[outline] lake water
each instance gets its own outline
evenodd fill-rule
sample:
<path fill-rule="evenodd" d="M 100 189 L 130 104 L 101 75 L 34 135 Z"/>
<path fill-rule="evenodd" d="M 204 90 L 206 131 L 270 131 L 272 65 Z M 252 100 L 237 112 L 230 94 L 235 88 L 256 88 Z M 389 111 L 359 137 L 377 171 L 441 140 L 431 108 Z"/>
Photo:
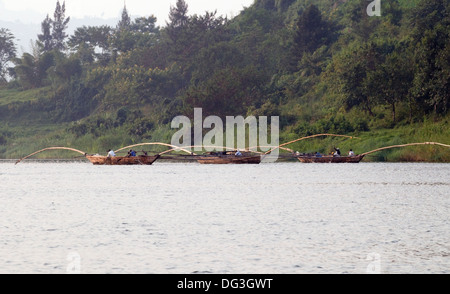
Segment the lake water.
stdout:
<path fill-rule="evenodd" d="M 256 274 L 363 273 L 450 273 L 450 164 L 402 163 L 318 164 L 286 163 L 251 165 L 209 165 L 157 162 L 151 166 L 94 166 L 89 163 L 47 163 L 25 162 L 17 165 L 6 162 L 0 164 L 0 273 L 91 273 L 182 274 L 201 273 L 224 274 Z"/>

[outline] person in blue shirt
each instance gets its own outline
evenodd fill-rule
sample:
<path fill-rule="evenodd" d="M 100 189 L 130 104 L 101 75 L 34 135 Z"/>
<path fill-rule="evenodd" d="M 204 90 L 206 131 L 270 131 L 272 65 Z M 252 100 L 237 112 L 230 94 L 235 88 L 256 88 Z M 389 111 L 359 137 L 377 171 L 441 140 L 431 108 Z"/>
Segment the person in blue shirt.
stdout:
<path fill-rule="evenodd" d="M 128 157 L 136 157 L 136 152 L 134 150 L 130 150 L 128 154 Z"/>

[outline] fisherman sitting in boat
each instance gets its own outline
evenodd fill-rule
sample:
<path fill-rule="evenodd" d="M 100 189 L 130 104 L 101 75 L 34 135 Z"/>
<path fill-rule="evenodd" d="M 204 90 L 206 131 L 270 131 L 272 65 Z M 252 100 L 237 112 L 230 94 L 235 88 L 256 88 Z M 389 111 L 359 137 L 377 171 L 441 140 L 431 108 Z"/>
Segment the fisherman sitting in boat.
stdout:
<path fill-rule="evenodd" d="M 134 150 L 130 150 L 128 153 L 128 156 L 126 157 L 136 157 L 137 155 L 135 151 Z"/>
<path fill-rule="evenodd" d="M 110 149 L 109 148 L 107 157 L 115 157 L 116 155 L 113 150 Z"/>
<path fill-rule="evenodd" d="M 339 148 L 335 148 L 334 146 L 334 148 L 336 152 L 332 155 L 335 157 L 340 157 L 341 156 L 341 152 Z"/>
<path fill-rule="evenodd" d="M 353 150 L 351 149 L 350 148 L 349 155 L 351 157 L 355 156 L 355 154 Z"/>
<path fill-rule="evenodd" d="M 242 156 L 242 152 L 241 154 L 240 150 L 238 150 L 235 155 L 236 156 Z"/>

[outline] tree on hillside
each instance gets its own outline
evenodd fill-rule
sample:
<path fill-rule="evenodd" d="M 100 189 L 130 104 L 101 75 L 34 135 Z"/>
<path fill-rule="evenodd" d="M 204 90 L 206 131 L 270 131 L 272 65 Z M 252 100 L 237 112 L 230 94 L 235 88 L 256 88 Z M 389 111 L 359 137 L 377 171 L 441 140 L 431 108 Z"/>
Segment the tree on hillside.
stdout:
<path fill-rule="evenodd" d="M 371 35 L 377 27 L 382 19 L 384 19 L 386 11 L 383 10 L 383 17 L 372 17 L 368 15 L 367 11 L 368 1 L 364 0 L 359 0 L 355 1 L 348 1 L 349 10 L 346 16 L 348 21 L 351 34 L 355 37 L 359 39 L 364 42 L 368 41 Z"/>
<path fill-rule="evenodd" d="M 113 32 L 110 41 L 111 48 L 113 52 L 113 56 L 117 56 L 117 53 L 122 52 L 126 52 L 130 51 L 135 47 L 136 41 L 131 31 L 131 20 L 128 11 L 125 5 L 122 11 L 121 18 L 118 23 L 115 30 Z"/>
<path fill-rule="evenodd" d="M 188 10 L 188 6 L 186 2 L 183 0 L 177 0 L 176 7 L 172 6 L 170 7 L 169 18 L 170 22 L 166 24 L 170 27 L 170 28 L 183 26 L 187 24 L 189 18 L 187 14 Z"/>
<path fill-rule="evenodd" d="M 169 20 L 164 31 L 165 40 L 164 44 L 167 48 L 169 62 L 175 62 L 182 68 L 183 82 L 182 88 L 186 86 L 185 82 L 190 81 L 192 73 L 197 67 L 197 55 L 204 49 L 214 46 L 216 43 L 226 39 L 228 35 L 226 27 L 227 19 L 222 17 L 217 17 L 215 12 L 207 12 L 203 15 L 198 15 L 188 16 L 188 6 L 184 0 L 178 0 L 175 7 L 171 7 L 169 16 Z"/>
<path fill-rule="evenodd" d="M 166 31 L 171 41 L 175 43 L 179 39 L 181 32 L 188 24 L 189 18 L 187 14 L 188 10 L 188 6 L 184 0 L 178 0 L 175 7 L 173 6 L 170 7 L 169 18 L 169 22 L 166 22 Z"/>
<path fill-rule="evenodd" d="M 21 58 L 15 58 L 14 62 L 16 66 L 14 69 L 18 80 L 22 85 L 25 89 L 36 88 L 43 86 L 47 77 L 47 70 L 51 67 L 55 65 L 55 52 L 46 52 L 40 55 L 34 56 L 28 53 L 24 53 Z"/>
<path fill-rule="evenodd" d="M 56 6 L 54 13 L 54 17 L 55 18 L 51 19 L 48 14 L 41 24 L 41 31 L 42 33 L 38 35 L 38 39 L 37 43 L 42 51 L 47 52 L 55 49 L 59 51 L 62 51 L 66 49 L 65 40 L 68 37 L 65 31 L 70 20 L 70 17 L 66 18 L 65 15 L 65 0 L 61 6 L 59 0 L 58 0 Z"/>
<path fill-rule="evenodd" d="M 70 17 L 66 18 L 65 15 L 65 0 L 62 5 L 62 7 L 59 1 L 59 0 L 58 0 L 56 6 L 56 8 L 54 14 L 54 19 L 52 23 L 52 29 L 53 27 L 52 36 L 54 44 L 54 49 L 61 51 L 65 49 L 66 47 L 64 42 L 67 37 L 67 35 L 65 32 L 68 26 L 67 26 L 70 20 Z"/>
<path fill-rule="evenodd" d="M 279 11 L 286 11 L 290 6 L 296 2 L 296 0 L 275 0 L 275 5 Z"/>
<path fill-rule="evenodd" d="M 42 50 L 46 52 L 51 50 L 54 48 L 53 39 L 51 31 L 52 24 L 53 22 L 47 13 L 47 16 L 41 24 L 41 28 L 42 34 L 38 34 L 38 44 L 41 49 Z"/>
<path fill-rule="evenodd" d="M 376 102 L 373 93 L 371 86 L 372 84 L 370 79 L 368 79 L 368 74 L 372 73 L 376 68 L 377 64 L 380 64 L 382 58 L 379 53 L 375 44 L 371 43 L 360 46 L 356 45 L 352 47 L 347 48 L 334 57 L 332 62 L 327 70 L 328 81 L 332 86 L 329 88 L 341 96 L 341 100 L 338 101 L 339 107 L 343 106 L 348 110 L 357 107 L 365 111 L 369 115 L 374 116 L 372 109 Z"/>
<path fill-rule="evenodd" d="M 228 115 L 233 114 L 238 114 L 245 115 L 250 106 L 261 102 L 264 97 L 263 90 L 264 82 L 266 78 L 264 73 L 252 66 L 241 68 L 230 67 L 218 70 L 203 82 L 189 88 L 182 97 L 184 104 L 183 112 L 190 116 L 194 107 L 202 107 L 204 116 L 212 115 L 216 115 L 223 118 Z"/>
<path fill-rule="evenodd" d="M 76 29 L 73 35 L 69 37 L 68 45 L 71 50 L 76 51 L 80 53 L 84 52 L 83 55 L 88 54 L 87 58 L 89 59 L 101 61 L 106 63 L 109 59 L 111 55 L 110 46 L 110 39 L 113 33 L 113 29 L 106 25 L 98 27 L 88 26 L 90 27 L 84 26 Z"/>
<path fill-rule="evenodd" d="M 414 12 L 413 23 L 414 28 L 413 33 L 413 46 L 416 58 L 415 63 L 416 67 L 414 81 L 412 91 L 419 106 L 426 112 L 434 111 L 437 114 L 443 114 L 447 113 L 450 107 L 450 75 L 449 71 L 450 63 L 450 54 L 449 50 L 450 44 L 450 4 L 444 0 L 430 0 L 428 1 L 421 1 Z"/>
<path fill-rule="evenodd" d="M 329 43 L 333 38 L 333 33 L 332 24 L 322 18 L 322 14 L 318 8 L 315 5 L 311 4 L 300 16 L 297 22 L 292 51 L 293 59 L 293 68 L 296 68 L 298 63 L 302 58 L 305 53 L 313 54 L 320 47 Z"/>
<path fill-rule="evenodd" d="M 296 2 L 296 0 L 256 0 L 254 4 L 255 9 L 256 8 L 262 8 L 268 10 L 272 10 L 280 12 L 283 12 L 287 10 L 292 4 Z"/>
<path fill-rule="evenodd" d="M 131 23 L 131 27 L 130 28 L 133 32 L 142 33 L 150 33 L 148 34 L 160 32 L 159 31 L 159 29 L 156 25 L 157 19 L 154 15 L 152 15 L 148 17 L 141 17 L 137 18 Z"/>
<path fill-rule="evenodd" d="M 375 98 L 375 103 L 386 104 L 391 108 L 392 118 L 393 123 L 397 123 L 397 105 L 402 102 L 408 97 L 413 77 L 413 72 L 409 61 L 411 58 L 407 52 L 401 48 L 396 48 L 394 51 L 386 55 L 383 62 L 376 64 L 374 70 L 367 73 L 367 79 L 366 83 L 369 95 Z"/>
<path fill-rule="evenodd" d="M 125 6 L 122 13 L 122 17 L 112 35 L 110 39 L 110 44 L 114 52 L 121 53 L 128 52 L 137 48 L 138 47 L 150 47 L 156 43 L 155 35 L 159 33 L 159 27 L 156 26 L 157 18 L 153 15 L 146 17 L 140 17 L 132 21 Z"/>
<path fill-rule="evenodd" d="M 5 81 L 8 74 L 8 69 L 7 64 L 15 58 L 16 54 L 16 48 L 14 42 L 14 37 L 12 33 L 7 29 L 1 28 L 0 31 L 0 83 Z"/>
<path fill-rule="evenodd" d="M 275 0 L 256 0 L 254 4 L 255 8 L 262 8 L 268 10 L 275 10 Z"/>
<path fill-rule="evenodd" d="M 118 22 L 117 26 L 117 30 L 121 31 L 122 30 L 129 30 L 129 29 L 131 25 L 131 19 L 128 13 L 126 6 L 124 6 L 124 8 L 122 12 L 121 20 Z"/>

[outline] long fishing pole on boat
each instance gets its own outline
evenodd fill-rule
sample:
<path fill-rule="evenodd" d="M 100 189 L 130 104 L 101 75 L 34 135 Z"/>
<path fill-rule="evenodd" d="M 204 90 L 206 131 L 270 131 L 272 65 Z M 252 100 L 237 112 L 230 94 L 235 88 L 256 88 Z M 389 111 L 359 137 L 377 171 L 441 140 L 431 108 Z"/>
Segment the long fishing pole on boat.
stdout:
<path fill-rule="evenodd" d="M 193 160 L 205 155 L 199 155 L 189 150 L 189 149 L 197 147 L 206 148 L 222 148 L 226 150 L 236 150 L 232 148 L 213 146 L 190 146 L 178 147 L 170 144 L 160 143 L 142 143 L 124 147 L 115 152 L 119 152 L 125 149 L 132 148 L 139 146 L 154 145 L 160 145 L 173 148 L 163 152 L 156 152 L 156 155 L 163 159 Z M 282 144 L 271 149 L 265 153 L 250 150 L 263 146 L 252 147 L 245 150 L 247 152 L 252 152 L 256 154 L 260 154 L 262 156 L 267 156 L 276 149 L 288 150 L 292 154 L 284 155 L 279 153 L 278 158 L 294 158 L 299 155 L 293 153 L 293 150 L 289 149 L 284 146 L 306 139 L 322 136 L 328 136 L 345 137 L 353 139 L 358 137 L 332 134 L 319 134 L 301 138 Z M 389 146 L 378 148 L 358 155 L 363 157 L 381 151 L 396 148 L 423 145 L 435 145 L 450 148 L 450 145 L 437 142 L 424 142 L 420 143 L 413 143 Z M 74 148 L 62 147 L 48 147 L 35 152 L 16 161 L 17 164 L 33 156 L 45 151 L 56 150 L 66 150 L 76 152 L 81 154 L 85 157 L 89 157 L 87 153 Z M 168 156 L 162 156 L 175 151 L 181 151 L 189 154 L 186 155 L 175 154 Z M 146 151 L 143 151 L 145 157 Z"/>

